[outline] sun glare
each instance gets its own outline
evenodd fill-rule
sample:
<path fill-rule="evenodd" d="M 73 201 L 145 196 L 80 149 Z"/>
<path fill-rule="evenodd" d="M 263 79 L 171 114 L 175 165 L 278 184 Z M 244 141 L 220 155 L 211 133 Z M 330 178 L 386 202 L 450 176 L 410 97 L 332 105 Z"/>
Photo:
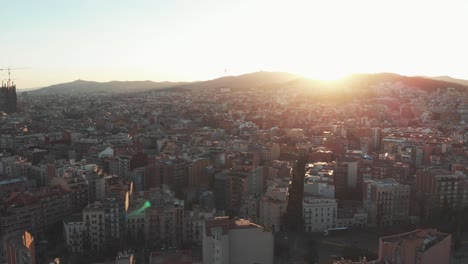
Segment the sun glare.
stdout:
<path fill-rule="evenodd" d="M 300 71 L 302 72 L 298 72 L 298 74 L 306 78 L 311 79 L 327 81 L 329 81 L 341 79 L 352 73 L 347 72 L 337 71 Z"/>

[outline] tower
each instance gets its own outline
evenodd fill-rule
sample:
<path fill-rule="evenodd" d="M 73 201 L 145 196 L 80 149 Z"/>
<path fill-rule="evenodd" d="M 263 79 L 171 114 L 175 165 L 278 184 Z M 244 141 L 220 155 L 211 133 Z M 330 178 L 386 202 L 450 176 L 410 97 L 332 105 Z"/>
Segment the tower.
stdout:
<path fill-rule="evenodd" d="M 17 111 L 17 101 L 16 90 L 16 86 L 13 84 L 7 85 L 9 84 L 3 84 L 1 88 L 0 89 L 0 111 L 2 111 L 8 113 L 12 113 Z"/>
<path fill-rule="evenodd" d="M 2 84 L 0 88 L 0 111 L 2 111 L 8 113 L 12 113 L 17 111 L 17 102 L 16 85 L 11 81 L 10 76 L 10 68 L 7 69 L 0 69 L 1 70 L 8 70 L 8 79 L 6 83 L 5 84 L 2 80 Z"/>

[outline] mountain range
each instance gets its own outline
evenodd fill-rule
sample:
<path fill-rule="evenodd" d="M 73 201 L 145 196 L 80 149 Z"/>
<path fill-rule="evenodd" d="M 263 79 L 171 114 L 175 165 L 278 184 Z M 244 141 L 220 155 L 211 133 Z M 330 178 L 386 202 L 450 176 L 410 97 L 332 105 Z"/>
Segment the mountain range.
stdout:
<path fill-rule="evenodd" d="M 315 80 L 302 77 L 290 73 L 280 72 L 262 72 L 264 71 L 235 76 L 228 76 L 206 81 L 190 82 L 164 82 L 142 81 L 123 81 L 99 82 L 79 80 L 67 83 L 58 84 L 30 91 L 31 94 L 53 94 L 112 93 L 140 92 L 163 89 L 192 89 L 215 90 L 222 88 L 228 88 L 236 90 L 243 89 L 256 90 L 281 89 L 285 87 L 296 89 L 313 89 L 342 88 L 361 89 L 370 85 L 385 82 L 400 82 L 406 86 L 430 92 L 442 88 L 452 87 L 453 88 L 468 91 L 468 80 L 455 79 L 447 76 L 433 77 L 424 77 L 418 76 L 412 77 L 390 73 L 364 74 L 354 74 L 341 79 L 330 81 Z"/>
<path fill-rule="evenodd" d="M 426 78 L 430 78 L 430 79 L 443 81 L 455 83 L 461 84 L 467 86 L 468 86 L 468 80 L 459 79 L 453 78 L 449 76 L 439 76 L 435 77 L 424 77 Z"/>
<path fill-rule="evenodd" d="M 186 84 L 186 82 L 164 82 L 142 81 L 121 81 L 99 82 L 81 80 L 77 80 L 72 82 L 53 85 L 45 87 L 30 91 L 31 94 L 47 94 L 51 93 L 58 94 L 63 94 L 70 93 L 68 94 L 79 93 L 113 93 L 136 92 L 166 88 Z"/>

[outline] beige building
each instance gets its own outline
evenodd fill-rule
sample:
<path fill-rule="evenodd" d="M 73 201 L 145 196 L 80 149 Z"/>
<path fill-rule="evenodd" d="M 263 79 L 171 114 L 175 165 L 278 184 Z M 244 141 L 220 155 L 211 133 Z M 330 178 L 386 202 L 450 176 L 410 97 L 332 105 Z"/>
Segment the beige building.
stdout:
<path fill-rule="evenodd" d="M 203 234 L 203 264 L 234 264 L 257 263 L 262 263 L 269 264 L 273 263 L 274 251 L 274 240 L 272 232 L 264 229 L 263 227 L 244 219 L 229 220 L 229 217 L 218 217 L 206 221 L 205 226 L 205 231 Z"/>
<path fill-rule="evenodd" d="M 269 228 L 271 231 L 276 232 L 282 230 L 282 215 L 286 212 L 287 204 L 287 187 L 282 187 L 270 186 L 260 200 L 259 213 L 259 223 L 266 228 Z"/>

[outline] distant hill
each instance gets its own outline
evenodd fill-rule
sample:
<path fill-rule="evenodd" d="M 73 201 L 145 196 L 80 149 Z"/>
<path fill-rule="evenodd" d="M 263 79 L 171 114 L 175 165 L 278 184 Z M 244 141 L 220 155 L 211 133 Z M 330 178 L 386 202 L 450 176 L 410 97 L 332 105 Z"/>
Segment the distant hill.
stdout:
<path fill-rule="evenodd" d="M 455 82 L 435 79 L 431 78 L 415 76 L 407 76 L 390 73 L 381 73 L 377 74 L 356 74 L 348 77 L 351 85 L 364 84 L 373 84 L 381 82 L 400 82 L 407 86 L 419 89 L 428 92 L 433 92 L 440 88 L 454 88 L 463 91 L 468 91 L 468 85 L 465 85 Z"/>
<path fill-rule="evenodd" d="M 356 91 L 356 89 L 365 89 L 372 85 L 385 82 L 400 82 L 406 86 L 425 91 L 430 92 L 436 91 L 439 88 L 446 88 L 450 87 L 466 91 L 468 91 L 468 85 L 464 85 L 459 83 L 420 77 L 415 77 L 407 76 L 391 73 L 377 73 L 375 74 L 353 74 L 341 79 L 332 81 L 323 81 L 307 79 L 304 78 L 295 80 L 286 84 L 289 86 L 294 86 L 304 88 L 320 88 L 324 89 L 331 88 L 346 88 L 351 91 Z"/>
<path fill-rule="evenodd" d="M 455 79 L 448 77 L 412 77 L 389 73 L 365 74 L 354 74 L 338 80 L 330 81 L 324 81 L 305 78 L 293 74 L 282 72 L 265 72 L 261 71 L 237 76 L 228 76 L 206 81 L 192 82 L 163 82 L 141 81 L 125 81 L 98 82 L 78 80 L 73 82 L 54 85 L 29 92 L 33 94 L 44 94 L 53 93 L 57 94 L 90 93 L 115 93 L 138 92 L 165 89 L 171 89 L 184 90 L 188 89 L 211 90 L 217 90 L 221 88 L 229 88 L 233 90 L 255 90 L 264 91 L 273 90 L 286 92 L 291 91 L 305 90 L 306 91 L 338 89 L 337 92 L 345 92 L 364 91 L 372 85 L 384 82 L 400 82 L 406 86 L 429 92 L 435 91 L 439 88 L 445 88 L 449 87 L 464 91 L 468 91 L 468 81 Z"/>
<path fill-rule="evenodd" d="M 53 85 L 46 87 L 41 88 L 30 92 L 32 94 L 44 94 L 53 93 L 57 94 L 92 93 L 113 93 L 136 92 L 150 90 L 167 88 L 175 86 L 179 86 L 185 84 L 185 82 L 163 82 L 141 81 L 120 81 L 100 82 L 77 80 L 72 82 Z"/>
<path fill-rule="evenodd" d="M 423 78 L 428 78 L 430 79 L 443 81 L 447 82 L 456 83 L 463 85 L 468 86 L 468 80 L 459 79 L 453 78 L 449 76 L 439 76 L 435 77 L 425 77 Z"/>
<path fill-rule="evenodd" d="M 20 93 L 24 92 L 28 92 L 40 89 L 43 87 L 34 87 L 32 88 L 21 88 L 17 89 L 17 92 Z"/>
<path fill-rule="evenodd" d="M 201 89 L 212 90 L 221 88 L 242 89 L 254 89 L 261 86 L 269 84 L 279 84 L 287 82 L 298 78 L 298 76 L 290 73 L 280 72 L 265 72 L 261 71 L 237 76 L 228 76 L 206 81 L 191 83 L 179 86 L 179 88 L 192 89 Z"/>
<path fill-rule="evenodd" d="M 305 78 L 299 78 L 283 83 L 271 85 L 267 85 L 260 87 L 261 89 L 290 90 L 308 90 L 312 91 L 317 90 L 335 90 L 341 92 L 348 92 L 361 91 L 366 89 L 373 85 L 385 82 L 400 82 L 406 86 L 425 91 L 430 92 L 436 91 L 439 88 L 447 88 L 449 87 L 468 92 L 468 85 L 464 85 L 459 83 L 440 80 L 435 80 L 430 78 L 420 77 L 412 77 L 400 75 L 392 73 L 379 73 L 375 74 L 353 74 L 341 79 L 329 81 L 316 80 Z"/>

